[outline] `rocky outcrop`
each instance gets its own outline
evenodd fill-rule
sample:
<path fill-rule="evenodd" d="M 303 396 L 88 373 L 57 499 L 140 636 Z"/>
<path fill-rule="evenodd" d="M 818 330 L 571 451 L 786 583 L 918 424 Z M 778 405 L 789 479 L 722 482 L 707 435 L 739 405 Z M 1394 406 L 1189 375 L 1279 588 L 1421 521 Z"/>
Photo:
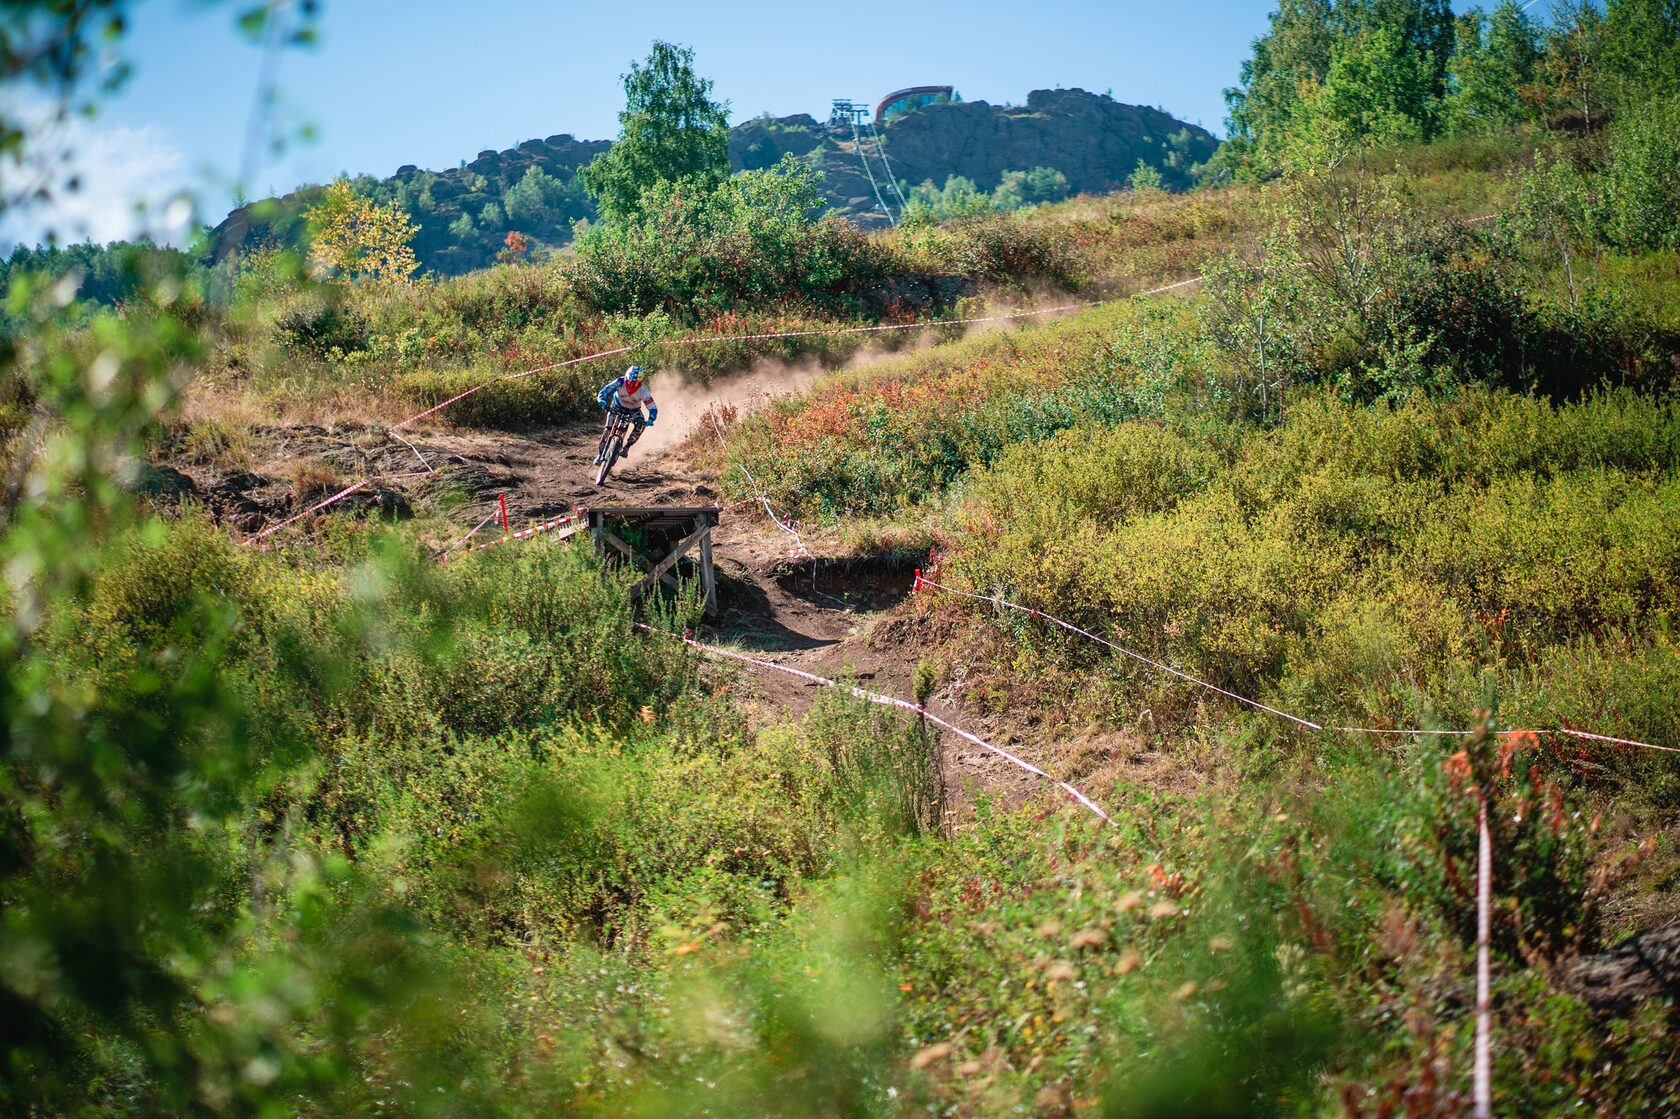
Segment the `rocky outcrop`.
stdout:
<path fill-rule="evenodd" d="M 1140 161 L 1159 170 L 1168 189 L 1188 188 L 1193 166 L 1210 158 L 1219 141 L 1209 133 L 1153 108 L 1123 104 L 1107 96 L 1071 89 L 1032 91 L 1025 106 L 994 106 L 982 101 L 935 103 L 894 117 L 880 130 L 886 161 L 879 160 L 874 139 L 865 132 L 862 140 L 876 183 L 870 184 L 849 126 L 832 128 L 809 117 L 759 118 L 737 127 L 732 133 L 731 158 L 737 168 L 769 166 L 788 153 L 822 169 L 824 191 L 834 211 L 867 223 L 884 223 L 876 191 L 896 210 L 897 198 L 884 178 L 888 167 L 901 185 L 929 181 L 942 186 L 951 175 L 967 177 L 983 190 L 994 190 L 1006 172 L 1043 166 L 1062 171 L 1073 193 L 1123 190 Z"/>
<path fill-rule="evenodd" d="M 1167 186 L 1181 189 L 1189 185 L 1191 167 L 1208 159 L 1219 143 L 1211 134 L 1156 109 L 1120 103 L 1109 97 L 1073 89 L 1032 91 L 1024 107 L 996 107 L 983 102 L 938 103 L 898 116 L 885 126 L 887 152 L 900 179 L 915 183 L 929 179 L 941 185 L 948 175 L 964 175 L 986 191 L 996 187 L 1005 172 L 1047 165 L 1064 173 L 1074 194 L 1123 189 L 1139 161 L 1159 169 Z"/>
<path fill-rule="evenodd" d="M 738 170 L 764 169 L 774 165 L 786 154 L 805 160 L 827 139 L 827 129 L 808 113 L 779 118 L 757 117 L 731 129 L 729 144 L 729 154 L 732 166 Z"/>
<path fill-rule="evenodd" d="M 1071 89 L 1032 91 L 1025 106 L 994 106 L 982 101 L 932 104 L 897 116 L 881 129 L 886 158 L 899 183 L 944 182 L 953 174 L 969 178 L 986 191 L 995 187 L 1006 171 L 1044 166 L 1061 170 L 1075 193 L 1122 189 L 1140 160 L 1160 170 L 1167 187 L 1187 187 L 1192 166 L 1209 158 L 1218 142 L 1211 134 L 1156 109 L 1119 103 L 1107 96 Z M 611 145 L 609 141 L 582 141 L 563 133 L 501 151 L 485 150 L 458 168 L 435 172 L 404 164 L 387 180 L 362 179 L 360 188 L 405 207 L 420 228 L 413 245 L 423 267 L 438 274 L 456 274 L 493 264 L 510 229 L 543 246 L 558 247 L 570 241 L 575 220 L 593 215 L 575 172 Z M 758 117 L 732 128 L 728 153 L 736 170 L 767 168 L 789 154 L 823 171 L 822 188 L 835 212 L 867 224 L 884 223 L 875 187 L 896 210 L 898 201 L 887 182 L 869 183 L 849 125 L 835 128 L 805 113 L 781 118 Z M 234 211 L 211 234 L 213 261 L 251 244 L 296 244 L 303 235 L 301 215 L 319 194 L 318 186 Z M 534 167 L 566 185 L 566 193 L 539 218 L 510 218 L 505 211 L 506 194 Z M 864 138 L 873 174 L 882 181 L 886 172 L 873 141 Z"/>

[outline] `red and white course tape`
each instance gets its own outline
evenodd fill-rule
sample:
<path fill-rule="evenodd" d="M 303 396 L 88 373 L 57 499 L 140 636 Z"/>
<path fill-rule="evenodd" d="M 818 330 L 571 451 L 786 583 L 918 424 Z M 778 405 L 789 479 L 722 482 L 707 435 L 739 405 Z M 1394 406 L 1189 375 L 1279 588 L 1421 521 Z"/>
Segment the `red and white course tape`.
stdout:
<path fill-rule="evenodd" d="M 378 475 L 363 479 L 306 509 L 284 520 L 265 528 L 245 540 L 245 544 L 255 543 L 299 520 L 345 499 L 367 486 L 382 481 L 426 476 L 427 471 L 382 475 Z"/>
<path fill-rule="evenodd" d="M 515 533 L 508 533 L 480 544 L 465 548 L 467 552 L 482 551 L 502 544 L 526 540 L 580 520 L 580 515 L 574 512 L 565 514 Z"/>
<path fill-rule="evenodd" d="M 917 714 L 957 736 L 1002 758 L 1014 765 L 1054 784 L 1106 823 L 1112 823 L 1110 816 L 1098 805 L 1078 789 L 1066 782 L 930 712 L 925 707 L 905 700 L 855 687 L 846 687 L 849 694 L 872 703 L 893 707 Z M 792 676 L 826 687 L 841 687 L 835 680 L 698 641 L 686 634 L 677 634 L 636 623 L 636 628 L 648 633 L 672 638 L 709 655 Z"/>
<path fill-rule="evenodd" d="M 1491 842 L 1487 818 L 1487 799 L 1478 790 L 1478 854 L 1475 1022 L 1473 1068 L 1473 1119 L 1491 1119 L 1491 1026 L 1490 1003 L 1491 976 L 1490 953 L 1491 929 Z"/>

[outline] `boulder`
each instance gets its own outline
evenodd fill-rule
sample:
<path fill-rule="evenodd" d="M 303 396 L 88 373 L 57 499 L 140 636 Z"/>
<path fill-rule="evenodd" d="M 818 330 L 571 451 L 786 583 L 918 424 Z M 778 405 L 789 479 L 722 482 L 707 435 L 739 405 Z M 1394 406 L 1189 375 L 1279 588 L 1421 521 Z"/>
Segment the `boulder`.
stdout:
<path fill-rule="evenodd" d="M 1566 971 L 1564 986 L 1595 1010 L 1610 1017 L 1625 1018 L 1648 999 L 1667 999 L 1671 1008 L 1680 1003 L 1680 922 L 1635 935 L 1608 952 L 1575 960 Z"/>
<path fill-rule="evenodd" d="M 154 500 L 169 504 L 177 504 L 184 498 L 197 495 L 200 489 L 194 480 L 187 474 L 171 466 L 147 463 L 141 465 L 134 479 L 134 488 L 137 493 Z"/>

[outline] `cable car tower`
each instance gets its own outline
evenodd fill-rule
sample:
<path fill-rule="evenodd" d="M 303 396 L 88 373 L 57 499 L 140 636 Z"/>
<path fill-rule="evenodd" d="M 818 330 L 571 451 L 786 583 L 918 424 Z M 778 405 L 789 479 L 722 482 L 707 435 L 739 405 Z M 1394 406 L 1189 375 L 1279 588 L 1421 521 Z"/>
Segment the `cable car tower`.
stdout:
<path fill-rule="evenodd" d="M 881 137 L 874 129 L 872 113 L 869 107 L 844 98 L 837 98 L 832 101 L 830 125 L 839 128 L 849 128 L 854 138 L 854 145 L 879 207 L 892 226 L 896 226 L 897 219 L 885 199 L 865 148 L 860 124 L 866 124 L 876 143 L 876 156 L 880 161 L 890 188 L 904 206 L 903 198 L 890 171 Z"/>

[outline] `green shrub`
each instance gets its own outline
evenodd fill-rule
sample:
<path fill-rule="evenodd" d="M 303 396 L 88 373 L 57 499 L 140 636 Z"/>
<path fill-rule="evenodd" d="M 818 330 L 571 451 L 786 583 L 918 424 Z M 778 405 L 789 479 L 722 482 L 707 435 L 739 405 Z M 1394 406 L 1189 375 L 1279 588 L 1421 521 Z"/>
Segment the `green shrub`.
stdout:
<path fill-rule="evenodd" d="M 1318 397 L 1300 401 L 1275 433 L 1251 433 L 1228 462 L 1195 450 L 1186 440 L 1133 424 L 1106 431 L 1084 428 L 1003 454 L 966 488 L 967 510 L 942 562 L 964 582 L 1120 637 L 1130 647 L 1246 695 L 1275 698 L 1311 718 L 1390 726 L 1435 717 L 1463 720 L 1479 705 L 1484 673 L 1504 673 L 1503 697 L 1539 714 L 1559 709 L 1534 705 L 1546 658 L 1584 634 L 1660 633 L 1680 615 L 1680 556 L 1666 527 L 1679 497 L 1680 423 L 1673 407 L 1622 393 L 1566 407 L 1504 394 L 1473 393 L 1452 402 L 1376 411 Z M 1653 688 L 1632 670 L 1587 709 L 1617 712 L 1607 723 L 1632 737 L 1664 741 L 1677 706 L 1647 701 Z M 1173 683 L 1171 703 L 1151 674 L 1130 661 L 1111 661 L 1118 688 L 1153 706 L 1155 721 L 1197 716 L 1201 694 Z M 1065 646 L 1073 664 L 1101 658 L 1098 649 Z M 1015 632 L 1021 643 L 1042 644 L 1048 635 L 1030 627 Z"/>
<path fill-rule="evenodd" d="M 1609 156 L 1603 179 L 1606 232 L 1611 243 L 1627 249 L 1680 249 L 1680 157 L 1673 140 L 1680 131 L 1680 97 L 1651 100 L 1616 118 L 1610 129 Z"/>
<path fill-rule="evenodd" d="M 901 220 L 911 226 L 987 214 L 999 209 L 1017 209 L 1021 204 L 1018 199 L 1022 183 L 1014 183 L 1015 195 L 1004 193 L 1000 184 L 998 199 L 979 191 L 973 180 L 959 175 L 947 176 L 944 187 L 936 187 L 931 179 L 910 188 Z"/>
<path fill-rule="evenodd" d="M 739 173 L 709 191 L 687 184 L 664 182 L 649 187 L 637 214 L 591 227 L 576 242 L 575 276 L 579 291 L 592 306 L 608 313 L 666 311 L 685 322 L 734 308 L 770 304 L 856 310 L 854 295 L 886 272 L 873 243 L 837 220 L 813 220 L 820 201 L 807 172 L 789 157 L 772 169 Z"/>
<path fill-rule="evenodd" d="M 416 410 L 432 407 L 471 389 L 480 388 L 474 394 L 450 406 L 443 418 L 462 427 L 484 427 L 518 431 L 559 424 L 589 411 L 596 389 L 619 370 L 603 363 L 586 363 L 515 380 L 504 379 L 497 373 L 475 369 L 425 370 L 406 373 L 396 379 L 394 386 Z"/>
<path fill-rule="evenodd" d="M 363 352 L 370 347 L 370 327 L 367 319 L 360 311 L 337 298 L 307 301 L 284 312 L 276 321 L 274 329 L 276 341 L 287 350 L 322 360 Z"/>
<path fill-rule="evenodd" d="M 954 223 L 949 252 L 949 267 L 956 272 L 998 282 L 1024 286 L 1037 282 L 1066 288 L 1076 286 L 1082 279 L 1068 251 L 1061 232 L 1049 226 L 1033 225 L 1015 215 L 987 213 L 963 217 Z"/>

